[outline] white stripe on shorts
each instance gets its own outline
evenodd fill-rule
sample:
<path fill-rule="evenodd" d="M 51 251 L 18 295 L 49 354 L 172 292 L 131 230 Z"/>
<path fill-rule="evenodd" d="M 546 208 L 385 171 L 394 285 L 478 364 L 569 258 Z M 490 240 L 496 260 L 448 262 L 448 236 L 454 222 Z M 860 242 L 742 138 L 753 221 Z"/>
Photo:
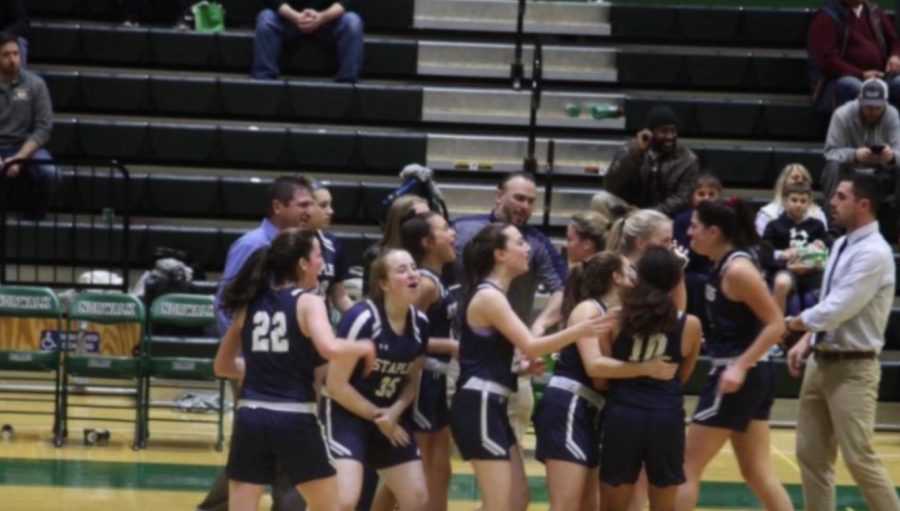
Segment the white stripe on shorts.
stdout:
<path fill-rule="evenodd" d="M 579 397 L 578 395 L 573 395 L 569 407 L 566 426 L 566 447 L 569 452 L 578 459 L 585 461 L 587 460 L 585 453 L 580 448 L 574 440 L 573 435 L 574 414 L 576 410 Z"/>
<path fill-rule="evenodd" d="M 487 390 L 481 392 L 480 434 L 481 436 L 482 445 L 487 451 L 496 456 L 506 456 L 507 451 L 491 440 L 488 435 L 487 412 L 488 398 L 490 394 Z"/>
<path fill-rule="evenodd" d="M 337 455 L 348 456 L 352 455 L 351 451 L 346 447 L 334 440 L 332 428 L 332 404 L 331 399 L 326 399 L 327 434 L 328 442 L 330 447 Z"/>

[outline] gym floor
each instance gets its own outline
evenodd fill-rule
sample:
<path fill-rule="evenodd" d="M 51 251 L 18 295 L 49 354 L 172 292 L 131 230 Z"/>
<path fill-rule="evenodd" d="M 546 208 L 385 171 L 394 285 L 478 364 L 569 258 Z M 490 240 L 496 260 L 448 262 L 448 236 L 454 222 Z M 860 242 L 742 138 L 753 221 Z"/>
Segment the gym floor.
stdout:
<path fill-rule="evenodd" d="M 146 450 L 132 451 L 133 427 L 124 423 L 106 423 L 101 419 L 70 422 L 70 437 L 62 448 L 54 447 L 50 431 L 50 418 L 44 415 L 14 416 L 0 412 L 0 422 L 14 425 L 14 433 L 10 439 L 0 441 L 0 507 L 6 510 L 57 511 L 65 501 L 65 509 L 73 511 L 103 509 L 104 504 L 117 511 L 136 510 L 191 510 L 201 500 L 213 479 L 227 459 L 227 452 L 217 453 L 214 448 L 214 427 L 206 425 L 183 425 L 175 423 L 152 423 L 150 444 Z M 730 511 L 762 509 L 742 480 L 733 454 L 727 447 L 713 462 L 706 474 L 699 505 L 701 509 Z M 799 510 L 801 501 L 800 477 L 794 454 L 794 430 L 777 429 L 772 432 L 772 463 L 779 478 L 787 487 Z M 478 497 L 471 466 L 459 459 L 454 459 L 450 511 L 469 511 L 477 507 Z M 534 437 L 530 433 L 524 444 L 528 453 L 527 470 L 532 490 L 532 510 L 543 511 L 548 508 L 543 465 L 533 460 Z M 900 483 L 900 434 L 880 432 L 876 437 L 876 448 L 896 481 Z M 839 462 L 837 473 L 839 510 L 858 510 L 867 508 L 844 466 Z M 86 446 L 83 441 L 83 429 L 88 428 L 108 428 L 112 435 L 107 445 Z M 72 415 L 132 417 L 134 413 L 126 410 L 100 410 L 74 409 Z M 198 415 L 156 409 L 152 415 L 196 419 Z M 32 403 L 25 405 L 35 411 L 46 410 L 46 405 Z M 268 509 L 271 501 L 266 497 L 262 509 Z M 13 403 L 3 403 L 1 410 L 10 409 Z M 128 404 L 128 398 L 118 398 L 123 406 Z M 213 419 L 211 414 L 199 418 Z"/>

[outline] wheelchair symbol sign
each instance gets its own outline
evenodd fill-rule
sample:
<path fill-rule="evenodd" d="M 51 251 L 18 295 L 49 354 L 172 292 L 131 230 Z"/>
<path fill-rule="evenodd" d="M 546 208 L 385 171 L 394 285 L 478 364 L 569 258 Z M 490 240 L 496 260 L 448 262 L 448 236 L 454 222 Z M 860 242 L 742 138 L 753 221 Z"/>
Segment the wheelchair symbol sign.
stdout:
<path fill-rule="evenodd" d="M 61 337 L 61 333 L 55 330 L 44 330 L 41 334 L 40 348 L 44 351 L 55 351 L 59 345 Z M 81 332 L 85 349 L 89 353 L 99 353 L 100 341 L 100 337 L 98 332 L 86 331 L 88 332 Z M 66 342 L 63 346 L 66 351 L 75 351 L 78 345 L 78 336 L 63 333 Z"/>

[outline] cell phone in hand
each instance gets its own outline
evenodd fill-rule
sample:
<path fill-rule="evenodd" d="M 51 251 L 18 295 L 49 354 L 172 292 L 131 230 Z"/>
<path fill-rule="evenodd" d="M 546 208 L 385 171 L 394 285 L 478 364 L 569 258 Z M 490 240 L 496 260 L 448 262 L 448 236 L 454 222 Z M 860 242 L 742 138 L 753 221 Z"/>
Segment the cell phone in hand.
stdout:
<path fill-rule="evenodd" d="M 877 155 L 881 154 L 884 150 L 886 145 L 880 144 L 869 147 L 872 154 Z"/>

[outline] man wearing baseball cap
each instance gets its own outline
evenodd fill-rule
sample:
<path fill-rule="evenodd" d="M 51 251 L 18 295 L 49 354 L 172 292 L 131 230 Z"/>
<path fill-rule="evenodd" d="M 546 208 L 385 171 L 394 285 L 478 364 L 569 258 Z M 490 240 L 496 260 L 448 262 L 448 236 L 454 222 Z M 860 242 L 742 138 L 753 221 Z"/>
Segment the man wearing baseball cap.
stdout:
<path fill-rule="evenodd" d="M 690 149 L 678 143 L 679 118 L 669 106 L 655 106 L 648 114 L 646 128 L 640 131 L 634 139 L 628 141 L 619 149 L 607 170 L 604 181 L 604 191 L 599 192 L 593 197 L 591 207 L 611 221 L 615 219 L 611 211 L 623 207 L 649 208 L 656 209 L 673 218 L 690 207 L 694 187 L 699 171 L 698 157 Z"/>
<path fill-rule="evenodd" d="M 894 190 L 898 183 L 896 175 L 899 169 L 897 156 L 900 152 L 900 117 L 896 108 L 888 103 L 888 85 L 880 79 L 872 78 L 864 82 L 858 98 L 839 107 L 832 116 L 825 145 L 825 164 L 821 182 L 825 196 L 826 207 L 842 179 L 852 179 L 854 173 L 874 174 L 882 184 L 885 190 Z"/>

